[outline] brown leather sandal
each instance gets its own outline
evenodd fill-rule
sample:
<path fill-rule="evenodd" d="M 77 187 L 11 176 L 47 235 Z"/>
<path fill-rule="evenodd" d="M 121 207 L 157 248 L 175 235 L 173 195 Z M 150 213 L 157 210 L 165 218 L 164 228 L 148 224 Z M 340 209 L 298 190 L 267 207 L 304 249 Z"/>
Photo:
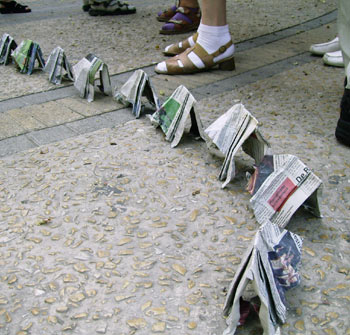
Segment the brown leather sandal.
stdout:
<path fill-rule="evenodd" d="M 15 1 L 9 1 L 11 2 L 4 1 L 0 1 L 0 3 L 3 7 L 0 8 L 0 13 L 3 14 L 10 14 L 23 13 L 27 13 L 31 12 L 31 10 L 28 6 L 19 4 Z"/>
<path fill-rule="evenodd" d="M 217 62 L 214 62 L 214 58 L 224 53 L 233 44 L 231 39 L 229 42 L 222 46 L 215 52 L 209 55 L 204 48 L 200 44 L 196 43 L 194 47 L 189 48 L 185 51 L 179 55 L 173 57 L 165 61 L 166 65 L 166 71 L 163 71 L 156 66 L 155 72 L 162 74 L 190 74 L 194 73 L 208 70 L 216 66 L 218 66 L 220 70 L 230 71 L 235 69 L 235 64 L 233 55 L 229 57 L 223 59 Z M 188 53 L 194 52 L 201 60 L 205 66 L 204 68 L 197 68 L 191 61 L 188 57 Z M 182 66 L 179 64 L 181 62 Z"/>
<path fill-rule="evenodd" d="M 187 49 L 191 47 L 190 42 L 189 44 L 189 40 L 192 36 L 193 41 L 196 43 L 198 37 L 198 33 L 196 32 L 195 34 L 184 40 L 176 44 L 173 44 L 167 47 L 166 48 L 163 52 L 164 55 L 169 56 L 174 56 L 178 55 L 183 52 Z"/>
<path fill-rule="evenodd" d="M 167 35 L 180 34 L 192 31 L 197 29 L 200 24 L 201 16 L 200 8 L 178 7 L 174 16 L 161 28 L 160 33 L 161 34 Z"/>
<path fill-rule="evenodd" d="M 160 22 L 168 22 L 176 13 L 176 11 L 178 7 L 175 5 L 165 10 L 158 13 L 157 20 Z"/>

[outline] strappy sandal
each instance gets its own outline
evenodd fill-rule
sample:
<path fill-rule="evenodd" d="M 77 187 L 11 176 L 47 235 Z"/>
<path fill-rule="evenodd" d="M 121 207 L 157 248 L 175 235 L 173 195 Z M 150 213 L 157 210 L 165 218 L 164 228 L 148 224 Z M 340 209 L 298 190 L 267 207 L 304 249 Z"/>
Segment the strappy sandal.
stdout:
<path fill-rule="evenodd" d="M 200 23 L 201 15 L 200 8 L 178 7 L 174 16 L 161 28 L 160 33 L 161 34 L 167 35 L 180 34 L 192 31 L 197 29 Z"/>
<path fill-rule="evenodd" d="M 124 2 L 117 0 L 111 0 L 113 1 L 102 3 L 95 3 L 91 4 L 91 7 L 89 11 L 89 15 L 94 16 L 116 15 L 123 15 L 132 14 L 136 12 L 136 8 L 135 7 L 130 5 L 126 2 Z"/>
<path fill-rule="evenodd" d="M 196 43 L 198 37 L 198 33 L 196 32 L 195 34 L 184 40 L 176 44 L 169 45 L 168 48 L 167 46 L 163 52 L 163 54 L 166 56 L 175 56 L 180 54 L 186 50 L 191 47 L 189 40 L 191 38 L 192 38 L 194 43 Z"/>
<path fill-rule="evenodd" d="M 235 69 L 235 64 L 233 55 L 223 59 L 217 62 L 214 62 L 214 59 L 222 54 L 229 48 L 233 45 L 232 40 L 229 41 L 229 42 L 222 46 L 215 52 L 209 55 L 204 48 L 197 42 L 194 46 L 188 49 L 179 55 L 173 57 L 165 61 L 166 67 L 166 71 L 163 71 L 156 66 L 155 71 L 160 74 L 190 74 L 194 73 L 208 70 L 216 66 L 218 66 L 220 70 L 230 71 Z M 190 52 L 194 52 L 201 60 L 205 66 L 204 68 L 197 68 L 191 61 L 188 57 Z"/>
<path fill-rule="evenodd" d="M 160 11 L 157 16 L 157 20 L 160 22 L 168 22 L 176 13 L 176 11 L 178 7 L 175 5 L 163 11 Z"/>
<path fill-rule="evenodd" d="M 15 1 L 6 2 L 4 1 L 0 1 L 0 4 L 4 7 L 0 8 L 0 13 L 3 14 L 25 13 L 27 13 L 31 12 L 31 10 L 28 6 L 22 5 L 18 3 Z"/>
<path fill-rule="evenodd" d="M 83 4 L 82 8 L 84 12 L 88 12 L 89 11 L 91 7 L 89 1 L 90 0 L 83 0 Z"/>

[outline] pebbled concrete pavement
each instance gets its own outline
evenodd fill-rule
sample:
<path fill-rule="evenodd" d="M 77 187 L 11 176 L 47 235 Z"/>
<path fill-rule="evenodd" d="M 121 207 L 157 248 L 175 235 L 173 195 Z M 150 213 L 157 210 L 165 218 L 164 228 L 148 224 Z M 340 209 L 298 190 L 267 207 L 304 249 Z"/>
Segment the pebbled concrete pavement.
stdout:
<path fill-rule="evenodd" d="M 72 86 L 51 87 L 40 72 L 30 77 L 19 75 L 11 66 L 0 68 L 1 78 L 9 78 L 17 84 L 7 88 L 2 80 L 0 108 L 0 256 L 0 334 L 221 334 L 225 328 L 222 310 L 226 290 L 245 251 L 258 229 L 245 188 L 245 171 L 251 171 L 252 161 L 241 152 L 236 159 L 240 174 L 224 191 L 217 178 L 222 161 L 210 155 L 204 143 L 186 136 L 176 149 L 171 149 L 160 131 L 152 128 L 146 118 L 134 120 L 129 110 L 108 98 L 99 96 L 92 104 L 80 99 Z M 141 25 L 151 22 L 149 29 L 157 39 L 151 41 L 149 55 L 130 57 L 130 68 L 145 67 L 162 100 L 180 84 L 186 85 L 198 100 L 197 107 L 205 127 L 240 100 L 260 121 L 262 134 L 270 141 L 275 153 L 294 153 L 325 182 L 321 200 L 322 219 L 316 219 L 301 210 L 286 227 L 304 237 L 304 251 L 301 269 L 303 284 L 289 293 L 288 323 L 282 328 L 282 335 L 350 334 L 349 311 L 350 265 L 349 261 L 350 165 L 349 149 L 337 143 L 334 134 L 342 91 L 343 69 L 325 67 L 320 59 L 308 55 L 309 44 L 333 38 L 335 34 L 335 1 L 287 2 L 260 1 L 249 31 L 247 24 L 236 30 L 237 22 L 230 22 L 232 32 L 238 32 L 237 43 L 236 72 L 213 71 L 192 76 L 155 76 L 150 62 L 161 58 L 155 44 L 159 42 L 154 4 L 143 0 L 135 19 Z M 28 1 L 38 12 L 32 14 L 42 22 L 34 27 L 30 15 L 11 22 L 7 17 L 0 24 L 1 33 L 12 27 L 13 33 L 22 36 L 24 31 L 42 38 L 46 47 L 58 41 L 44 36 L 43 27 L 50 29 L 69 12 L 71 16 L 60 29 L 73 31 L 76 24 L 87 21 L 76 2 L 48 2 L 47 11 L 40 1 Z M 112 69 L 114 86 L 120 86 L 131 74 L 113 63 L 114 52 L 107 48 L 105 55 Z M 238 20 L 253 12 L 254 1 L 229 2 L 230 13 L 239 11 Z M 258 320 L 253 318 L 236 334 L 262 334 Z M 138 34 L 138 29 L 126 24 L 122 32 L 127 36 Z M 270 24 L 257 24 L 268 14 L 276 19 Z M 99 27 L 107 27 L 114 18 L 99 19 Z M 131 17 L 117 19 L 119 24 L 131 21 Z M 75 58 L 87 45 L 77 47 Z M 75 44 L 73 35 L 64 38 Z M 170 36 L 164 44 L 176 38 Z"/>

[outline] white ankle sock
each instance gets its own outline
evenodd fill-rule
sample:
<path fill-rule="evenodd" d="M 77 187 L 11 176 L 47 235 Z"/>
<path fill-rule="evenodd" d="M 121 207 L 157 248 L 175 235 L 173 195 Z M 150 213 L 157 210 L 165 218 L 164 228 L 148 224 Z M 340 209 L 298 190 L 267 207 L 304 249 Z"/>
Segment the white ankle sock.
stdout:
<path fill-rule="evenodd" d="M 210 54 L 215 52 L 222 46 L 229 42 L 231 38 L 228 25 L 222 26 L 210 26 L 200 23 L 198 30 L 198 37 L 197 42 Z M 204 63 L 201 60 L 195 53 L 191 52 L 188 56 L 195 66 L 200 69 L 205 67 Z M 234 46 L 232 45 L 222 54 L 214 58 L 214 62 L 220 61 L 221 59 L 226 58 L 234 54 Z"/>
<path fill-rule="evenodd" d="M 231 38 L 228 25 L 222 26 L 210 26 L 200 23 L 198 30 L 198 37 L 197 42 L 210 54 L 216 51 L 223 45 L 229 42 Z"/>

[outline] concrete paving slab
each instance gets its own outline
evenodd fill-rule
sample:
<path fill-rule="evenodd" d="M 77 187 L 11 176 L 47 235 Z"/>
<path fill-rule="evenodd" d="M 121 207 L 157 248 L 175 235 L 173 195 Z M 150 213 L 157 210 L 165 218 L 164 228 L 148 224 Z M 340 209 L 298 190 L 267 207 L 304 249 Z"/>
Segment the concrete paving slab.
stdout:
<path fill-rule="evenodd" d="M 135 119 L 134 115 L 132 113 L 130 108 L 122 108 L 124 109 L 119 109 L 115 111 L 108 113 L 102 114 L 101 117 L 109 121 L 109 127 L 115 127 L 126 122 L 131 121 Z"/>
<path fill-rule="evenodd" d="M 27 103 L 25 99 L 21 97 L 17 98 L 9 99 L 8 100 L 2 101 L 0 103 L 0 112 L 2 112 L 13 109 L 20 108 L 27 105 Z"/>
<path fill-rule="evenodd" d="M 4 139 L 5 140 L 0 141 L 0 157 L 12 155 L 12 154 L 30 149 L 31 148 L 37 147 L 37 144 L 28 139 L 29 138 L 25 135 L 21 135 L 13 137 L 12 137 Z"/>
<path fill-rule="evenodd" d="M 7 114 L 1 113 L 0 116 L 0 139 L 4 139 L 10 137 L 18 135 L 25 132 L 25 129 L 18 123 Z"/>
<path fill-rule="evenodd" d="M 91 132 L 104 128 L 109 128 L 111 125 L 110 120 L 103 118 L 99 115 L 98 116 L 94 116 L 72 122 L 68 124 L 66 124 L 67 127 L 71 129 L 75 132 L 79 134 L 82 134 Z"/>
<path fill-rule="evenodd" d="M 27 137 L 37 145 L 43 145 L 63 140 L 64 139 L 70 138 L 77 135 L 78 133 L 69 128 L 64 125 L 59 125 L 50 128 L 46 128 L 41 130 L 33 131 L 27 134 Z"/>
<path fill-rule="evenodd" d="M 44 124 L 49 127 L 57 125 L 75 120 L 82 118 L 82 115 L 65 106 L 54 101 L 50 101 L 45 103 L 36 105 L 31 107 L 31 114 L 38 120 Z"/>
<path fill-rule="evenodd" d="M 89 101 L 83 99 L 79 99 L 80 102 L 91 107 L 91 105 L 97 110 L 101 113 L 110 112 L 120 108 L 124 107 L 121 103 L 117 102 L 114 98 L 110 96 L 106 96 L 101 94 L 102 95 L 96 95 L 96 96 L 93 102 L 87 102 Z"/>
<path fill-rule="evenodd" d="M 94 103 L 94 102 L 89 103 L 85 103 L 85 101 L 79 97 L 67 97 L 69 98 L 60 99 L 56 101 L 56 103 L 62 105 L 79 114 L 83 116 L 87 117 L 99 114 L 103 111 L 100 111 Z"/>
<path fill-rule="evenodd" d="M 45 128 L 48 126 L 46 125 L 35 118 L 35 112 L 37 108 L 37 107 L 30 106 L 28 107 L 24 107 L 20 109 L 13 109 L 8 111 L 4 113 L 4 115 L 8 115 L 24 128 L 25 130 L 30 131 Z"/>

